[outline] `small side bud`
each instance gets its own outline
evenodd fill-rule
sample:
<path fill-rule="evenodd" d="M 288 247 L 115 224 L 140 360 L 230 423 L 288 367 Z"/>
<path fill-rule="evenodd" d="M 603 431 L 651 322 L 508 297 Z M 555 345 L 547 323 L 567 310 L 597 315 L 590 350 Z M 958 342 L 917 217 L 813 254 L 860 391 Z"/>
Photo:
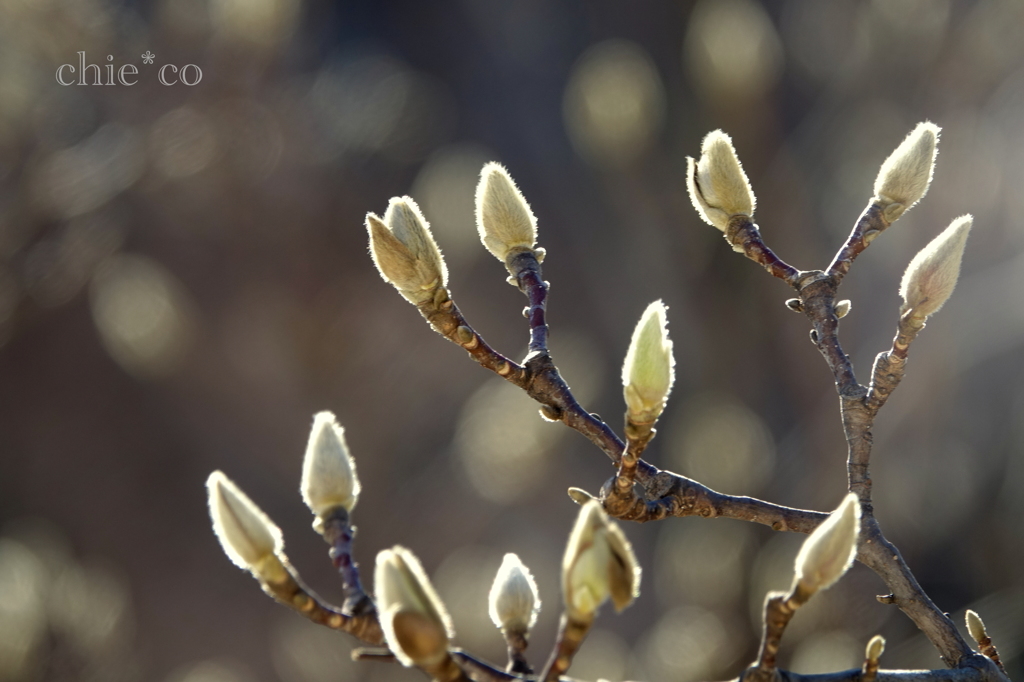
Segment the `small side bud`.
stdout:
<path fill-rule="evenodd" d="M 423 304 L 433 299 L 438 288 L 447 286 L 447 269 L 442 256 L 416 203 L 410 197 L 392 198 L 383 219 L 372 213 L 367 214 L 366 223 L 369 235 L 371 255 L 382 277 L 391 284 L 412 304 Z"/>
<path fill-rule="evenodd" d="M 979 645 L 983 646 L 982 641 L 989 639 L 984 623 L 978 614 L 972 610 L 967 610 L 965 617 L 967 627 L 971 636 Z"/>
<path fill-rule="evenodd" d="M 505 168 L 496 162 L 490 162 L 483 167 L 476 191 L 476 219 L 481 241 L 494 256 L 504 263 L 512 252 L 531 250 L 536 242 L 537 233 L 536 219 L 529 205 Z"/>
<path fill-rule="evenodd" d="M 856 554 L 857 542 L 860 526 L 861 507 L 856 495 L 850 492 L 828 519 L 818 526 L 802 545 L 795 562 L 795 584 L 809 595 L 828 588 L 844 575 L 852 563 Z"/>
<path fill-rule="evenodd" d="M 489 615 L 495 626 L 504 632 L 525 635 L 532 629 L 538 616 L 541 605 L 535 581 L 529 570 L 514 553 L 509 553 L 504 556 L 503 561 L 497 573 L 489 594 Z"/>
<path fill-rule="evenodd" d="M 610 596 L 617 611 L 623 610 L 638 596 L 641 571 L 629 542 L 616 524 L 610 521 L 598 501 L 592 500 L 583 505 L 569 539 L 562 566 L 563 598 L 567 612 L 576 620 L 590 620 L 600 605 Z"/>
<path fill-rule="evenodd" d="M 923 320 L 940 309 L 953 292 L 959 275 L 964 248 L 973 220 L 969 214 L 955 220 L 912 259 L 903 276 L 899 292 L 904 301 L 900 315 L 913 311 L 913 316 Z"/>
<path fill-rule="evenodd" d="M 885 649 L 886 640 L 881 635 L 874 635 L 866 646 L 865 657 L 866 659 L 876 664 L 879 660 Z"/>
<path fill-rule="evenodd" d="M 719 129 L 707 134 L 702 143 L 700 161 L 688 157 L 687 183 L 691 201 L 701 217 L 706 222 L 724 232 L 731 216 L 741 214 L 752 217 L 756 206 L 756 199 L 736 154 L 730 137 Z"/>
<path fill-rule="evenodd" d="M 360 485 L 356 472 L 354 461 L 345 442 L 344 431 L 331 412 L 324 411 L 315 415 L 304 458 L 301 485 L 301 492 L 304 502 L 319 519 L 339 506 L 350 512 L 356 504 L 360 490 Z"/>
<path fill-rule="evenodd" d="M 260 577 L 262 568 L 269 562 L 274 563 L 275 554 L 283 549 L 283 541 L 280 529 L 229 479 L 220 471 L 214 471 L 207 479 L 209 508 L 214 531 L 228 557 L 238 566 Z"/>
<path fill-rule="evenodd" d="M 596 498 L 588 492 L 578 487 L 569 487 L 567 493 L 572 500 L 578 505 L 582 505 Z"/>
<path fill-rule="evenodd" d="M 931 182 L 937 153 L 937 144 L 940 128 L 929 122 L 922 122 L 917 125 L 882 165 L 874 185 L 874 192 L 877 203 L 882 206 L 886 220 L 891 223 L 923 197 L 927 191 Z"/>
<path fill-rule="evenodd" d="M 672 342 L 668 337 L 666 308 L 661 300 L 652 303 L 647 307 L 634 331 L 624 363 L 622 377 L 628 418 L 638 424 L 655 422 L 663 411 L 674 381 L 674 359 L 672 353 Z"/>
<path fill-rule="evenodd" d="M 375 595 L 381 624 L 388 646 L 402 664 L 408 667 L 434 665 L 442 661 L 447 654 L 449 641 L 454 634 L 450 618 L 415 555 L 403 547 L 396 546 L 389 550 L 383 550 L 377 555 L 375 574 Z"/>
<path fill-rule="evenodd" d="M 849 313 L 852 308 L 852 304 L 850 300 L 841 300 L 835 304 L 835 313 L 838 318 L 843 318 Z"/>

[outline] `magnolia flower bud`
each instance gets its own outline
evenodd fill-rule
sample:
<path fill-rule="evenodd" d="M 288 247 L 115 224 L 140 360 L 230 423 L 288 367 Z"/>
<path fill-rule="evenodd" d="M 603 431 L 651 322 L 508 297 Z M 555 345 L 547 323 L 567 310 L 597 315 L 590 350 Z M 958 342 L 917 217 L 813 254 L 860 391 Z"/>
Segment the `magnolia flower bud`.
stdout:
<path fill-rule="evenodd" d="M 592 500 L 582 507 L 568 542 L 562 568 L 563 596 L 567 612 L 576 619 L 585 620 L 591 619 L 600 605 L 610 596 L 616 611 L 622 611 L 638 596 L 641 571 L 629 542 L 618 526 L 608 518 L 598 501 Z"/>
<path fill-rule="evenodd" d="M 655 421 L 663 411 L 674 381 L 674 359 L 672 355 L 672 342 L 669 338 L 667 330 L 666 307 L 659 299 L 648 306 L 635 329 L 624 361 L 622 377 L 629 419 L 636 423 L 649 423 Z"/>
<path fill-rule="evenodd" d="M 331 412 L 324 411 L 316 414 L 304 457 L 301 484 L 301 491 L 304 502 L 317 517 L 322 517 L 335 508 L 342 507 L 350 512 L 356 504 L 360 490 L 360 484 L 356 473 L 354 461 L 349 453 L 344 437 L 344 431 Z"/>
<path fill-rule="evenodd" d="M 869 641 L 865 651 L 865 658 L 870 661 L 876 663 L 884 652 L 886 641 L 881 635 L 876 635 Z"/>
<path fill-rule="evenodd" d="M 387 644 L 398 660 L 408 667 L 438 664 L 447 654 L 449 640 L 454 634 L 449 616 L 415 555 L 400 545 L 384 551 L 377 554 L 375 576 L 375 596 L 381 624 Z"/>
<path fill-rule="evenodd" d="M 476 191 L 476 221 L 482 243 L 500 261 L 505 262 L 511 252 L 533 249 L 537 236 L 536 219 L 524 197 L 504 167 L 496 162 L 490 162 L 483 167 Z"/>
<path fill-rule="evenodd" d="M 842 577 L 851 565 L 856 554 L 857 542 L 860 526 L 860 502 L 855 494 L 849 493 L 828 519 L 818 526 L 804 542 L 797 556 L 795 564 L 795 582 L 809 594 L 826 589 Z"/>
<path fill-rule="evenodd" d="M 983 622 L 979 615 L 974 610 L 967 610 L 965 616 L 966 624 L 971 637 L 980 645 L 983 640 L 988 639 L 987 631 Z"/>
<path fill-rule="evenodd" d="M 515 553 L 507 553 L 497 573 L 489 594 L 489 615 L 495 626 L 503 631 L 526 635 L 535 623 L 540 609 L 540 602 L 536 585 L 533 576 Z"/>
<path fill-rule="evenodd" d="M 895 220 L 924 196 L 931 182 L 937 151 L 937 142 L 940 128 L 929 122 L 922 122 L 917 125 L 882 165 L 874 185 L 874 191 L 877 202 L 882 206 L 885 217 L 890 223 Z"/>
<path fill-rule="evenodd" d="M 913 316 L 923 320 L 940 309 L 953 292 L 958 278 L 965 244 L 973 219 L 969 214 L 955 220 L 912 259 L 903 276 L 899 292 L 904 301 L 900 314 L 913 310 Z"/>
<path fill-rule="evenodd" d="M 261 576 L 267 563 L 277 564 L 274 555 L 283 549 L 283 541 L 280 529 L 230 480 L 220 471 L 214 471 L 207 479 L 209 508 L 214 531 L 227 555 L 235 565 Z"/>
<path fill-rule="evenodd" d="M 835 305 L 835 311 L 837 318 L 842 318 L 846 316 L 850 311 L 852 307 L 852 304 L 850 300 L 840 300 Z"/>
<path fill-rule="evenodd" d="M 741 214 L 752 217 L 756 206 L 756 199 L 736 154 L 730 137 L 719 129 L 707 134 L 702 143 L 701 156 L 698 163 L 688 156 L 687 183 L 691 201 L 703 220 L 725 232 L 731 216 Z"/>
<path fill-rule="evenodd" d="M 438 287 L 447 285 L 447 269 L 442 256 L 417 205 L 411 197 L 392 198 L 383 220 L 372 213 L 367 214 L 366 225 L 369 233 L 371 254 L 375 264 L 385 281 L 390 282 L 407 300 L 416 305 L 432 299 Z"/>

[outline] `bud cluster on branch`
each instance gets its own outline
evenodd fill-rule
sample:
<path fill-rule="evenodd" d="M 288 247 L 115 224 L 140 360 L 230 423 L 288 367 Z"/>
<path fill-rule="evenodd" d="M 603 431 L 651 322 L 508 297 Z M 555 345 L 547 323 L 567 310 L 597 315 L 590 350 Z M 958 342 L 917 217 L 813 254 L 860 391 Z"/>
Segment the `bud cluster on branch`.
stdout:
<path fill-rule="evenodd" d="M 624 438 L 578 402 L 561 376 L 547 345 L 547 283 L 543 278 L 536 216 L 506 169 L 495 162 L 484 165 L 476 193 L 476 224 L 483 246 L 505 265 L 509 279 L 528 299 L 529 352 L 520 363 L 492 348 L 461 313 L 448 288 L 447 267 L 426 220 L 412 197 L 392 198 L 383 218 L 367 213 L 370 252 L 380 275 L 417 309 L 433 329 L 540 404 L 541 416 L 579 431 L 608 456 L 615 470 L 594 495 L 578 487 L 568 491 L 580 510 L 568 537 L 561 568 L 562 608 L 558 633 L 544 667 L 535 672 L 525 653 L 541 607 L 533 575 L 514 553 L 505 554 L 484 608 L 509 647 L 505 666 L 488 663 L 457 647 L 452 620 L 413 551 L 398 545 L 377 554 L 372 595 L 363 590 L 354 554 L 352 517 L 361 488 L 342 428 L 330 412 L 316 414 L 302 466 L 301 493 L 341 578 L 346 602 L 339 608 L 326 603 L 303 584 L 283 553 L 282 533 L 255 504 L 219 471 L 207 481 L 214 531 L 232 562 L 254 574 L 268 594 L 314 621 L 349 633 L 370 647 L 353 653 L 362 660 L 397 660 L 443 682 L 557 681 L 567 673 L 605 601 L 621 612 L 639 597 L 641 569 L 619 520 L 646 521 L 678 516 L 727 517 L 809 534 L 796 557 L 790 591 L 767 594 L 758 657 L 738 675 L 743 681 L 778 682 L 794 675 L 778 668 L 776 658 L 785 629 L 803 604 L 841 579 L 856 559 L 878 574 L 892 593 L 879 599 L 902 610 L 935 645 L 948 670 L 888 671 L 878 669 L 886 641 L 877 635 L 866 642 L 863 667 L 844 674 L 798 676 L 807 682 L 872 681 L 940 682 L 1006 682 L 1005 672 L 981 618 L 969 611 L 966 624 L 980 651 L 974 651 L 945 613 L 931 601 L 874 516 L 869 470 L 873 420 L 903 378 L 910 344 L 953 293 L 972 218 L 959 217 L 911 260 L 899 289 L 903 300 L 892 348 L 878 354 L 867 386 L 857 382 L 852 363 L 839 342 L 839 320 L 849 314 L 853 304 L 836 293 L 855 258 L 901 215 L 925 196 L 932 178 L 939 128 L 931 123 L 920 123 L 882 164 L 866 209 L 827 269 L 803 271 L 785 262 L 768 247 L 753 219 L 757 200 L 729 136 L 717 130 L 704 137 L 699 160 L 688 159 L 687 186 L 699 217 L 722 232 L 731 246 L 795 289 L 786 306 L 807 316 L 812 340 L 834 374 L 847 449 L 848 481 L 841 504 L 830 514 L 791 508 L 748 497 L 723 495 L 681 474 L 663 471 L 642 458 L 674 387 L 675 367 L 666 306 L 659 300 L 649 304 L 635 328 L 623 362 Z"/>

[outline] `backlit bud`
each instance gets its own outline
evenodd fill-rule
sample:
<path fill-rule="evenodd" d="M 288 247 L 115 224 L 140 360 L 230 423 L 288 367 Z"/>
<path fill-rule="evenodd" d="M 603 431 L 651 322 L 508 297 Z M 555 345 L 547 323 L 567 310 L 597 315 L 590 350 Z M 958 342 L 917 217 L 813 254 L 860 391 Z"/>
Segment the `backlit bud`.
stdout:
<path fill-rule="evenodd" d="M 367 214 L 366 223 L 369 234 L 371 255 L 382 277 L 394 286 L 406 299 L 415 304 L 423 303 L 432 299 L 437 289 L 447 284 L 447 269 L 442 256 L 416 203 L 410 197 L 392 198 L 383 219 L 372 213 Z"/>
<path fill-rule="evenodd" d="M 301 490 L 303 500 L 318 518 L 340 506 L 351 512 L 357 502 L 360 487 L 353 460 L 348 450 L 344 437 L 344 431 L 331 412 L 324 411 L 315 415 L 303 463 Z"/>
<path fill-rule="evenodd" d="M 540 609 L 540 602 L 536 585 L 532 575 L 516 554 L 508 552 L 505 556 L 497 573 L 489 595 L 489 615 L 495 626 L 503 631 L 526 635 L 535 623 Z"/>
<path fill-rule="evenodd" d="M 500 261 L 505 262 L 511 252 L 533 249 L 537 237 L 536 219 L 524 197 L 504 167 L 495 162 L 490 162 L 483 167 L 476 191 L 476 221 L 481 240 L 486 248 Z"/>
<path fill-rule="evenodd" d="M 449 616 L 415 555 L 400 545 L 383 551 L 377 555 L 375 575 L 375 596 L 381 624 L 388 646 L 404 666 L 431 665 L 441 662 L 447 654 L 449 640 L 454 634 Z"/>
<path fill-rule="evenodd" d="M 842 577 L 851 565 L 856 554 L 857 542 L 860 526 L 861 507 L 856 495 L 850 492 L 828 519 L 818 526 L 804 542 L 797 556 L 795 564 L 795 578 L 800 587 L 810 594 L 826 589 Z"/>
<path fill-rule="evenodd" d="M 752 217 L 756 206 L 756 199 L 736 154 L 730 137 L 719 129 L 708 134 L 703 140 L 700 160 L 696 162 L 688 157 L 687 184 L 692 203 L 703 220 L 725 232 L 731 216 L 741 214 Z"/>
<path fill-rule="evenodd" d="M 575 619 L 587 620 L 592 618 L 597 608 L 610 596 L 617 612 L 630 605 L 639 594 L 640 570 L 631 546 L 619 527 L 608 518 L 598 501 L 593 500 L 583 505 L 569 539 L 562 566 L 563 594 L 566 609 Z"/>
<path fill-rule="evenodd" d="M 940 128 L 929 122 L 922 122 L 917 125 L 882 165 L 875 182 L 874 189 L 876 200 L 882 207 L 886 219 L 891 223 L 923 197 L 927 191 L 931 181 L 937 152 L 937 144 Z"/>
<path fill-rule="evenodd" d="M 847 315 L 850 311 L 852 307 L 852 304 L 850 300 L 840 300 L 835 305 L 835 312 L 837 317 L 841 319 Z"/>
<path fill-rule="evenodd" d="M 866 647 L 865 656 L 867 660 L 877 663 L 880 657 L 884 652 L 886 641 L 881 635 L 874 635 Z"/>
<path fill-rule="evenodd" d="M 982 641 L 988 638 L 987 632 L 983 622 L 979 615 L 974 610 L 967 610 L 965 617 L 967 627 L 972 638 L 980 645 Z"/>
<path fill-rule="evenodd" d="M 260 575 L 262 567 L 269 561 L 273 562 L 274 555 L 284 547 L 280 529 L 229 479 L 220 471 L 214 471 L 207 479 L 209 508 L 214 531 L 228 557 L 239 567 Z"/>
<path fill-rule="evenodd" d="M 672 353 L 672 342 L 668 337 L 665 305 L 660 300 L 652 303 L 646 309 L 633 333 L 630 345 L 624 361 L 622 379 L 629 418 L 636 423 L 649 423 L 655 421 L 663 411 L 674 381 L 674 359 Z"/>
<path fill-rule="evenodd" d="M 955 220 L 912 259 L 906 270 L 901 282 L 900 293 L 904 301 L 900 314 L 913 310 L 914 317 L 924 319 L 938 311 L 951 295 L 958 279 L 965 244 L 973 219 L 969 214 Z"/>

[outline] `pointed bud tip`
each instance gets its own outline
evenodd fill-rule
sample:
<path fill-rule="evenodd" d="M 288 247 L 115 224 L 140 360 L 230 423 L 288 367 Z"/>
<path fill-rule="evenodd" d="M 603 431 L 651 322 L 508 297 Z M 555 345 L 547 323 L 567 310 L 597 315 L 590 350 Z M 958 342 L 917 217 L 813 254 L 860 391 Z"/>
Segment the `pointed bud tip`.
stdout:
<path fill-rule="evenodd" d="M 529 570 L 514 553 L 506 553 L 496 575 L 489 594 L 489 615 L 495 626 L 501 630 L 518 633 L 525 635 L 535 624 L 540 608 L 540 603 L 537 587 L 533 577 Z"/>
<path fill-rule="evenodd" d="M 828 588 L 844 575 L 851 565 L 856 555 L 857 543 L 860 527 L 861 505 L 855 493 L 849 493 L 835 511 L 811 533 L 809 537 L 805 540 L 795 561 L 795 579 L 800 586 L 811 594 Z"/>
<path fill-rule="evenodd" d="M 536 219 L 528 203 L 504 166 L 492 161 L 483 166 L 476 192 L 476 218 L 478 230 L 482 243 L 495 257 L 504 263 L 511 253 L 532 249 L 536 242 L 537 234 Z"/>
<path fill-rule="evenodd" d="M 348 449 L 344 436 L 344 430 L 337 421 L 334 414 L 328 411 L 315 414 L 304 458 L 300 490 L 304 501 L 314 514 L 319 517 L 338 507 L 342 507 L 351 512 L 356 504 L 361 487 L 356 472 L 355 464 Z"/>
<path fill-rule="evenodd" d="M 610 597 L 619 612 L 631 603 L 639 593 L 640 568 L 630 544 L 618 526 L 610 520 L 597 500 L 591 500 L 582 506 L 567 544 L 562 566 L 563 598 L 566 609 L 577 618 L 590 619 L 602 603 Z"/>
<path fill-rule="evenodd" d="M 407 300 L 417 305 L 431 300 L 439 287 L 447 285 L 447 267 L 427 223 L 414 200 L 407 196 L 392 198 L 383 218 L 371 213 L 366 214 L 365 222 L 369 236 L 371 256 L 383 279 L 394 286 Z"/>
<path fill-rule="evenodd" d="M 902 279 L 899 292 L 904 301 L 900 314 L 913 310 L 914 316 L 924 319 L 938 311 L 953 293 L 959 276 L 965 244 L 973 223 L 972 215 L 967 214 L 956 219 L 916 255 L 909 264 Z"/>
<path fill-rule="evenodd" d="M 868 660 L 877 662 L 882 654 L 884 653 L 886 641 L 881 635 L 874 635 L 866 646 L 865 656 Z"/>
<path fill-rule="evenodd" d="M 706 134 L 701 146 L 702 154 L 698 162 L 688 157 L 687 185 L 691 200 L 702 219 L 724 232 L 727 228 L 731 216 L 738 215 L 753 216 L 756 206 L 756 199 L 729 136 L 719 129 Z"/>
<path fill-rule="evenodd" d="M 663 411 L 675 379 L 674 369 L 673 344 L 667 332 L 667 308 L 661 300 L 657 300 L 646 308 L 632 335 L 631 342 L 623 364 L 622 379 L 629 418 L 636 423 L 649 423 L 655 421 Z"/>
<path fill-rule="evenodd" d="M 218 470 L 211 473 L 207 480 L 209 509 L 214 531 L 225 552 L 232 562 L 241 568 L 255 572 L 264 560 L 282 550 L 283 540 L 280 530 L 231 480 Z"/>
<path fill-rule="evenodd" d="M 973 639 L 980 644 L 982 640 L 988 637 L 984 623 L 978 614 L 972 610 L 967 610 L 965 616 L 965 620 L 970 634 Z"/>
<path fill-rule="evenodd" d="M 885 214 L 886 219 L 891 223 L 920 200 L 927 193 L 933 174 L 940 128 L 934 124 L 926 121 L 917 125 L 883 163 L 876 178 L 874 189 L 875 195 Z"/>

